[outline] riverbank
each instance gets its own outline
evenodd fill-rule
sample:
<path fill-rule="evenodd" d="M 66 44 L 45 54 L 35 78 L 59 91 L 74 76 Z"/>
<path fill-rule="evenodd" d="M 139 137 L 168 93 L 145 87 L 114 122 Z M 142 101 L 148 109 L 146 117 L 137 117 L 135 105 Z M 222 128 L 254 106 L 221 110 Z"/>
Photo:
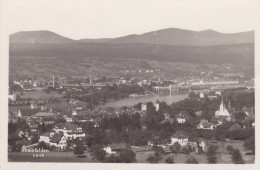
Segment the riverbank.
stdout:
<path fill-rule="evenodd" d="M 141 102 L 156 102 L 157 100 L 161 102 L 165 102 L 169 105 L 176 102 L 183 100 L 188 97 L 188 94 L 175 94 L 170 96 L 168 95 L 163 95 L 151 94 L 153 95 L 148 95 L 136 97 L 130 97 L 117 100 L 109 101 L 101 105 L 101 107 L 107 107 L 120 108 L 124 106 L 131 107 Z"/>

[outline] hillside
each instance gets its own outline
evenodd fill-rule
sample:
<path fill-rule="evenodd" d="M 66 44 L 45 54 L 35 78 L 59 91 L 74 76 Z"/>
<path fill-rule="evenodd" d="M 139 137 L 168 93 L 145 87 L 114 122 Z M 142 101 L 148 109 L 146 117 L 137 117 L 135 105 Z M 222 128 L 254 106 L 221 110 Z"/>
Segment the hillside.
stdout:
<path fill-rule="evenodd" d="M 20 32 L 10 35 L 10 43 L 24 43 L 37 44 L 35 43 L 44 44 L 53 44 L 76 43 L 83 43 L 81 42 L 90 43 L 101 43 L 124 44 L 134 44 L 138 43 L 147 44 L 153 44 L 176 45 L 201 46 L 222 45 L 237 44 L 250 43 L 254 43 L 254 31 L 237 33 L 228 34 L 217 32 L 212 30 L 198 31 L 193 31 L 174 28 L 169 28 L 167 29 L 159 30 L 145 33 L 138 35 L 134 34 L 116 38 L 87 39 L 88 38 L 78 40 L 74 40 L 64 37 L 52 32 L 48 31 L 28 31 Z"/>
<path fill-rule="evenodd" d="M 69 59 L 78 58 L 94 58 L 109 59 L 114 58 L 131 59 L 142 59 L 155 60 L 176 62 L 199 63 L 206 63 L 219 64 L 228 63 L 248 65 L 254 65 L 254 44 L 242 44 L 228 45 L 206 46 L 173 46 L 167 45 L 145 44 L 116 44 L 94 43 L 71 43 L 69 44 L 10 44 L 10 56 L 21 56 L 48 57 L 71 58 Z"/>
<path fill-rule="evenodd" d="M 170 28 L 168 29 L 160 30 L 146 33 L 139 35 L 130 35 L 123 37 L 113 39 L 108 42 L 111 43 L 115 43 L 119 44 L 124 43 L 134 43 L 157 44 L 180 45 L 199 46 L 223 45 L 229 44 L 254 43 L 254 33 L 253 31 L 249 32 L 235 33 L 231 34 L 226 34 L 218 32 L 212 30 L 198 31 L 200 32 L 178 29 L 174 28 Z"/>
<path fill-rule="evenodd" d="M 10 35 L 10 38 L 9 36 L 10 43 L 17 43 L 34 44 L 59 44 L 70 43 L 74 42 L 74 40 L 64 37 L 52 32 L 48 31 L 22 31 L 24 32 L 20 32 Z"/>

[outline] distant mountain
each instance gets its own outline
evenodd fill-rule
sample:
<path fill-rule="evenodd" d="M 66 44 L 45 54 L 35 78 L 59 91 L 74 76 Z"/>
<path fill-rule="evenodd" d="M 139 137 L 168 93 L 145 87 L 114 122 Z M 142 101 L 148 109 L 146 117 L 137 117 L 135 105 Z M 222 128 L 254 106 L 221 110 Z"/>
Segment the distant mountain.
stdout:
<path fill-rule="evenodd" d="M 16 43 L 35 44 L 59 44 L 72 43 L 76 41 L 59 35 L 55 33 L 48 31 L 43 30 L 41 31 L 26 31 L 20 32 L 10 35 L 10 43 Z"/>
<path fill-rule="evenodd" d="M 147 44 L 153 44 L 176 45 L 201 46 L 222 45 L 231 44 L 235 44 L 254 43 L 254 31 L 245 32 L 228 34 L 224 33 L 217 32 L 212 30 L 198 31 L 193 31 L 173 28 L 166 29 L 144 33 L 139 35 L 134 34 L 117 38 L 88 39 L 74 40 L 64 37 L 52 32 L 48 31 L 32 31 L 20 32 L 10 35 L 10 43 L 22 43 L 37 44 L 35 43 L 44 44 L 55 44 L 76 43 L 80 42 L 81 43 L 100 43 L 123 44 L 134 44 L 138 43 Z"/>
<path fill-rule="evenodd" d="M 192 31 L 174 28 L 169 28 L 167 29 L 166 29 L 155 31 L 150 32 L 138 35 L 130 35 L 123 37 L 116 38 L 109 41 L 109 43 L 114 43 L 118 44 L 127 43 L 134 43 L 157 44 L 180 45 L 199 46 L 222 45 L 228 44 L 232 44 L 253 43 L 254 41 L 254 33 L 253 31 L 237 33 L 228 34 L 217 32 L 212 30 L 198 31 Z"/>
<path fill-rule="evenodd" d="M 109 40 L 113 40 L 110 38 L 103 38 L 99 39 L 81 39 L 76 41 L 78 42 L 93 43 L 105 43 L 111 41 Z"/>

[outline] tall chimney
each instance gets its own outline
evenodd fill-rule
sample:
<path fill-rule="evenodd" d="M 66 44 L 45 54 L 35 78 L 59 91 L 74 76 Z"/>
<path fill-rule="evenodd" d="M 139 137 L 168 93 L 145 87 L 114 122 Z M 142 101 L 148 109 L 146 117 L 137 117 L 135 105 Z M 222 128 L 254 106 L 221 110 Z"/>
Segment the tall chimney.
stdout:
<path fill-rule="evenodd" d="M 53 89 L 55 85 L 54 80 L 54 74 L 53 77 Z"/>
<path fill-rule="evenodd" d="M 90 82 L 88 83 L 92 84 L 92 74 L 91 76 L 92 72 L 91 67 L 90 68 Z"/>

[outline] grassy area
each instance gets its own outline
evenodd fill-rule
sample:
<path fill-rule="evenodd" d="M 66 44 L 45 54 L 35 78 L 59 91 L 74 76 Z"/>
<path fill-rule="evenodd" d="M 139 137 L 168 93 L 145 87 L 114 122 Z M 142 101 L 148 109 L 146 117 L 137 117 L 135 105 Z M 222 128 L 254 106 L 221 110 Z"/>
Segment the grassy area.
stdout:
<path fill-rule="evenodd" d="M 88 163 L 93 162 L 91 155 L 87 152 L 85 153 L 86 157 L 80 158 L 76 156 L 71 152 L 52 152 L 44 153 L 44 157 L 37 157 L 39 158 L 33 157 L 33 153 L 27 153 L 21 152 L 19 153 L 8 153 L 8 160 L 11 162 L 84 162 Z M 189 154 L 167 154 L 162 156 L 162 160 L 158 163 L 165 163 L 165 159 L 170 156 L 172 156 L 174 160 L 174 162 L 180 164 L 184 164 L 188 158 L 192 156 L 196 158 L 200 164 L 206 164 L 207 162 L 207 158 L 204 153 L 200 155 L 193 153 Z M 251 164 L 254 163 L 255 156 L 253 155 L 247 155 L 246 152 L 243 147 L 243 143 L 240 141 L 233 141 L 232 143 L 226 142 L 224 146 L 232 145 L 234 148 L 238 148 L 241 151 L 243 158 L 247 164 Z M 231 156 L 229 154 L 225 153 L 218 153 L 217 156 L 217 163 L 220 164 L 232 164 Z M 153 154 L 153 151 L 145 151 L 145 150 L 141 152 L 136 152 L 136 155 L 137 163 L 147 163 L 146 158 L 147 160 L 148 156 Z"/>
<path fill-rule="evenodd" d="M 52 92 L 48 94 L 45 91 L 41 90 L 37 90 L 33 91 L 24 91 L 22 96 L 20 92 L 16 92 L 14 93 L 18 95 L 22 98 L 40 99 L 46 99 L 57 98 L 61 98 L 65 95 L 64 94 L 60 94 L 57 92 Z"/>

